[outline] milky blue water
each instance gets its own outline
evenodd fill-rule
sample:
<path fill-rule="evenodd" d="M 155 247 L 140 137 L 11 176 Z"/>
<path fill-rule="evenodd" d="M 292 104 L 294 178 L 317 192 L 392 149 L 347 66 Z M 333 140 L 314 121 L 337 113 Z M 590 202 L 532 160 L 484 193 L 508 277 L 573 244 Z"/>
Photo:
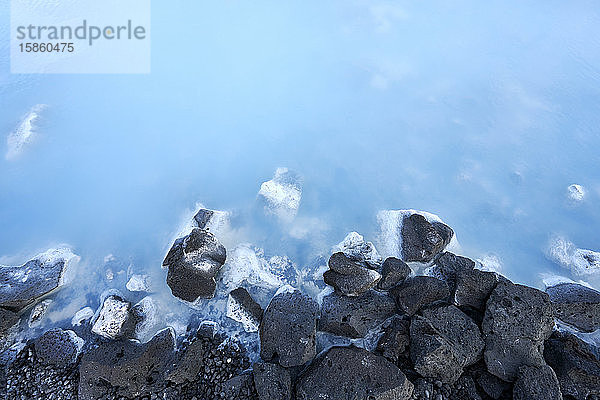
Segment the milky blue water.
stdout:
<path fill-rule="evenodd" d="M 31 254 L 60 243 L 69 243 L 91 268 L 110 252 L 158 275 L 162 259 L 181 220 L 199 202 L 214 209 L 252 211 L 261 182 L 271 179 L 276 168 L 286 166 L 303 176 L 303 193 L 298 218 L 316 218 L 315 242 L 308 246 L 278 234 L 275 241 L 267 229 L 246 233 L 245 240 L 287 254 L 300 264 L 337 243 L 352 229 L 375 241 L 378 230 L 376 215 L 379 210 L 413 208 L 433 212 L 454 228 L 464 253 L 476 259 L 490 253 L 501 259 L 503 272 L 516 281 L 539 286 L 542 271 L 579 279 L 544 256 L 550 236 L 559 233 L 581 247 L 600 251 L 600 10 L 593 1 L 455 1 L 407 2 L 403 1 L 261 2 L 154 2 L 152 6 L 152 73 L 147 75 L 10 75 L 7 55 L 9 18 L 7 1 L 0 6 L 0 153 L 8 152 L 6 139 L 33 107 L 43 103 L 32 143 L 17 157 L 0 157 L 0 256 L 4 262 L 21 263 Z M 587 192 L 582 202 L 567 199 L 567 186 L 580 183 Z"/>

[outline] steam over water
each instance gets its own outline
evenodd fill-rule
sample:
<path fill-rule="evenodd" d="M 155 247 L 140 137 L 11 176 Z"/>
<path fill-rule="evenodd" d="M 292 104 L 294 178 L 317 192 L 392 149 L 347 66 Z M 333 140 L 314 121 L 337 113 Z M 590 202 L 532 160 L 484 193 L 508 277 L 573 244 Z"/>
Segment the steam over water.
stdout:
<path fill-rule="evenodd" d="M 199 202 L 209 208 L 231 212 L 231 227 L 222 239 L 229 254 L 244 258 L 244 250 L 233 251 L 242 243 L 264 249 L 264 258 L 286 256 L 301 269 L 325 255 L 351 231 L 357 231 L 380 250 L 378 212 L 393 209 L 417 209 L 434 213 L 455 230 L 463 254 L 493 266 L 515 281 L 542 287 L 542 273 L 585 281 L 600 289 L 600 272 L 577 275 L 570 270 L 577 248 L 600 251 L 600 10 L 594 2 L 441 1 L 425 2 L 341 1 L 288 4 L 269 2 L 169 2 L 152 3 L 152 73 L 148 75 L 11 75 L 6 56 L 0 62 L 0 264 L 19 265 L 48 248 L 67 243 L 81 257 L 71 285 L 59 294 L 54 319 L 69 318 L 85 306 L 96 308 L 101 292 L 116 285 L 123 291 L 129 274 L 150 274 L 156 298 L 163 299 L 162 307 L 180 312 L 165 283 L 161 262 L 177 233 L 189 221 Z M 282 166 L 288 168 L 301 192 L 288 194 L 299 206 L 286 214 L 266 212 L 257 194 Z M 0 50 L 8 47 L 9 4 L 0 4 Z"/>

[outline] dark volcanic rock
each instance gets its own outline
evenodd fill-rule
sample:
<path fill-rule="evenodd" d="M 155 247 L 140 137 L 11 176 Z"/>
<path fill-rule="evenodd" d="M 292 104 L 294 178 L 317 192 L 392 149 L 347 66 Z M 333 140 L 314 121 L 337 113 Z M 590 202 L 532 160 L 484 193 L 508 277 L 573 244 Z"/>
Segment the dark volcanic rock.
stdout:
<path fill-rule="evenodd" d="M 574 283 L 564 283 L 546 289 L 547 292 L 553 305 L 555 317 L 579 329 L 584 332 L 592 332 L 600 327 L 600 292 L 590 288 Z"/>
<path fill-rule="evenodd" d="M 0 336 L 3 336 L 7 332 L 19 322 L 19 318 L 18 314 L 6 309 L 0 308 Z"/>
<path fill-rule="evenodd" d="M 263 315 L 263 311 L 261 307 L 250 295 L 246 289 L 242 288 L 237 288 L 230 292 L 227 304 L 227 316 L 243 324 L 244 328 L 247 332 L 257 332 Z"/>
<path fill-rule="evenodd" d="M 453 254 L 449 252 L 445 252 L 437 258 L 433 267 L 434 270 L 439 277 L 447 283 L 453 293 L 456 289 L 456 285 L 457 275 L 461 272 L 473 270 L 475 266 L 475 262 L 471 259 Z"/>
<path fill-rule="evenodd" d="M 264 313 L 259 332 L 260 338 L 260 354 L 262 359 L 266 361 L 278 360 L 279 364 L 285 367 L 289 367 L 302 365 L 314 358 L 316 351 L 316 321 L 319 311 L 319 306 L 313 299 L 295 290 L 276 294 L 270 302 Z"/>
<path fill-rule="evenodd" d="M 204 368 L 205 355 L 210 346 L 209 342 L 201 340 L 195 340 L 186 346 L 185 350 L 178 353 L 178 359 L 176 365 L 171 369 L 167 375 L 167 379 L 172 382 L 179 384 L 181 384 L 187 381 L 191 382 L 195 380 Z"/>
<path fill-rule="evenodd" d="M 518 368 L 524 365 L 537 366 L 545 365 L 542 354 L 544 341 L 551 335 L 554 324 L 551 305 L 548 295 L 536 289 L 516 284 L 506 281 L 501 281 L 492 293 L 488 301 L 482 325 L 482 329 L 486 343 L 484 358 L 489 371 L 500 378 L 509 381 L 514 381 L 517 376 Z"/>
<path fill-rule="evenodd" d="M 465 374 L 460 377 L 456 383 L 453 390 L 452 395 L 452 400 L 483 400 L 472 377 Z"/>
<path fill-rule="evenodd" d="M 353 260 L 343 253 L 339 252 L 334 254 L 330 257 L 329 264 L 330 269 L 323 274 L 324 282 L 334 287 L 336 291 L 348 296 L 357 296 L 367 291 L 376 285 L 382 276 L 377 272 L 367 268 L 360 263 Z"/>
<path fill-rule="evenodd" d="M 311 400 L 315 399 L 330 400 L 348 399 L 375 400 L 410 400 L 413 390 L 413 386 L 399 368 L 382 357 L 373 354 L 363 349 L 352 347 L 333 347 L 313 362 L 311 366 L 299 377 L 296 386 L 296 400 Z"/>
<path fill-rule="evenodd" d="M 107 383 L 111 386 L 116 387 L 119 395 L 128 397 L 132 397 L 149 394 L 161 387 L 165 372 L 172 362 L 174 353 L 174 332 L 170 329 L 166 329 L 158 333 L 147 344 L 140 344 L 130 341 L 113 341 L 101 344 L 83 355 L 80 366 L 79 400 L 96 400 L 107 392 Z"/>
<path fill-rule="evenodd" d="M 214 215 L 214 211 L 206 209 L 201 209 L 194 215 L 194 219 L 197 224 L 198 228 L 202 229 L 206 229 L 207 226 L 210 220 L 213 216 Z"/>
<path fill-rule="evenodd" d="M 239 399 L 254 398 L 248 395 L 253 391 L 253 380 L 251 374 L 247 373 L 243 373 L 243 374 L 233 377 L 228 380 L 222 385 L 222 389 L 220 395 L 216 393 L 214 395 L 222 398 L 231 399 Z"/>
<path fill-rule="evenodd" d="M 256 363 L 253 367 L 254 384 L 260 400 L 291 400 L 292 396 L 292 380 L 289 372 L 284 368 L 277 364 L 265 363 Z"/>
<path fill-rule="evenodd" d="M 400 357 L 408 348 L 410 341 L 410 330 L 409 332 L 410 323 L 410 319 L 397 316 L 390 320 L 388 325 L 383 328 L 383 334 L 378 341 L 375 353 L 381 355 L 395 364 L 397 364 Z"/>
<path fill-rule="evenodd" d="M 100 310 L 92 326 L 92 332 L 109 339 L 116 339 L 124 337 L 131 337 L 135 329 L 135 321 L 131 313 L 131 303 L 118 295 L 114 294 L 106 297 L 101 305 Z"/>
<path fill-rule="evenodd" d="M 554 332 L 550 339 L 546 341 L 544 351 L 544 356 L 547 362 L 555 372 L 557 376 L 563 396 L 567 398 L 571 397 L 577 400 L 584 400 L 600 398 L 600 361 L 597 355 L 595 355 L 590 346 L 572 334 L 559 332 Z"/>
<path fill-rule="evenodd" d="M 59 288 L 62 284 L 62 278 L 68 264 L 68 259 L 60 256 L 55 257 L 45 253 L 21 266 L 0 266 L 0 281 L 3 283 L 0 286 L 0 307 L 14 311 L 18 311 L 33 303 L 37 299 Z"/>
<path fill-rule="evenodd" d="M 65 331 L 61 329 L 53 329 L 46 332 L 35 341 L 34 347 L 36 355 L 41 362 L 45 364 L 61 367 L 66 367 L 76 362 L 84 343 L 83 339 L 79 338 L 73 331 Z"/>
<path fill-rule="evenodd" d="M 354 297 L 349 297 L 341 295 L 335 292 L 323 298 L 321 313 L 318 326 L 318 330 L 329 332 L 336 335 L 354 338 L 363 337 L 369 329 L 373 328 L 395 313 L 396 308 L 394 300 L 385 294 L 381 294 L 374 291 L 370 291 L 360 296 Z"/>
<path fill-rule="evenodd" d="M 546 365 L 534 367 L 530 366 L 523 366 L 519 368 L 518 375 L 513 388 L 513 400 L 562 400 L 562 396 L 556 375 L 552 369 Z"/>
<path fill-rule="evenodd" d="M 408 278 L 390 290 L 389 293 L 395 298 L 397 306 L 400 311 L 410 315 L 414 314 L 423 307 L 439 301 L 446 301 L 450 294 L 447 284 L 445 282 L 435 278 L 426 276 L 417 276 Z"/>
<path fill-rule="evenodd" d="M 213 234 L 199 228 L 195 228 L 187 236 L 177 239 L 164 260 L 163 265 L 168 267 L 167 282 L 174 296 L 186 301 L 192 302 L 200 298 L 212 298 L 216 287 L 215 276 L 226 260 L 226 250 Z"/>
<path fill-rule="evenodd" d="M 412 214 L 412 215 L 404 217 L 401 230 L 402 240 L 402 259 L 405 261 L 429 262 L 448 245 L 453 235 L 451 228 L 444 224 L 440 223 L 431 223 L 427 221 L 425 217 L 419 214 Z"/>
<path fill-rule="evenodd" d="M 394 257 L 388 257 L 384 262 L 382 266 L 381 273 L 381 279 L 377 285 L 377 289 L 382 290 L 388 290 L 390 289 L 408 277 L 412 271 L 408 265 L 403 261 Z"/>
<path fill-rule="evenodd" d="M 437 308 L 424 310 L 423 315 L 413 317 L 410 327 L 410 352 L 414 365 L 415 370 L 423 377 L 440 380 L 445 383 L 454 383 L 461 375 L 465 367 L 472 365 L 479 360 L 483 352 L 484 344 L 478 327 L 467 315 L 454 306 L 446 306 Z"/>

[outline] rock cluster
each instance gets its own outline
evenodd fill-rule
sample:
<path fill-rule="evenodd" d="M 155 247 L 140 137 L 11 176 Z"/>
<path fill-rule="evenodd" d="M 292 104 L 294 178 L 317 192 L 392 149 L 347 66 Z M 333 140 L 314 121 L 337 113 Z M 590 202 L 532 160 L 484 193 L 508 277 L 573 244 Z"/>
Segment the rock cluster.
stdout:
<path fill-rule="evenodd" d="M 580 339 L 599 328 L 600 292 L 577 284 L 560 284 L 543 291 L 514 283 L 496 273 L 479 270 L 473 260 L 445 251 L 454 233 L 447 225 L 417 213 L 404 213 L 397 234 L 401 237 L 402 255 L 383 260 L 373 245 L 354 232 L 334 249 L 322 278 L 330 286 L 318 296 L 319 302 L 298 289 L 283 285 L 270 299 L 257 296 L 264 308 L 248 293 L 260 293 L 248 282 L 219 293 L 219 307 L 227 307 L 228 324 L 239 322 L 245 337 L 255 337 L 260 344 L 260 360 L 251 364 L 242 345 L 234 338 L 221 335 L 214 324 L 189 325 L 187 333 L 177 337 L 173 328 L 162 329 L 144 344 L 137 339 L 152 332 L 154 303 L 149 296 L 134 304 L 117 292 L 107 292 L 95 311 L 87 307 L 73 317 L 73 330 L 53 329 L 30 341 L 0 373 L 1 395 L 10 400 L 35 398 L 147 400 L 204 399 L 303 400 L 321 399 L 392 400 L 426 399 L 431 400 L 595 400 L 600 399 L 600 350 Z M 197 228 L 175 242 L 163 264 L 168 267 L 167 282 L 174 295 L 188 303 L 215 295 L 216 276 L 226 257 L 226 251 L 211 231 L 204 229 L 214 215 L 208 209 L 196 215 Z M 5 336 L 19 321 L 19 307 L 38 301 L 40 293 L 14 295 L 5 290 L 5 303 L 0 304 L 0 336 Z M 427 276 L 414 276 L 410 266 L 427 268 Z M 322 346 L 322 337 L 333 337 L 334 346 Z"/>

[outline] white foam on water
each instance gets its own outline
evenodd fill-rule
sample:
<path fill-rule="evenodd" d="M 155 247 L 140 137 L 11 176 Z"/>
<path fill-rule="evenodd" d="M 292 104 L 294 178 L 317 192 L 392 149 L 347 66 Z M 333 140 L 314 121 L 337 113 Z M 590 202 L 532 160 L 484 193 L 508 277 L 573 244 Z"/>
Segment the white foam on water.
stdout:
<path fill-rule="evenodd" d="M 218 276 L 219 281 L 225 288 L 220 290 L 227 293 L 241 286 L 245 282 L 252 286 L 258 286 L 266 288 L 278 288 L 284 284 L 282 279 L 271 271 L 269 263 L 263 257 L 258 255 L 255 249 L 249 244 L 242 244 L 237 246 L 229 252 L 226 262 L 221 269 Z"/>
<path fill-rule="evenodd" d="M 149 291 L 150 287 L 149 282 L 149 277 L 146 275 L 137 274 L 133 274 L 127 282 L 126 287 L 129 291 L 136 292 L 145 292 Z"/>
<path fill-rule="evenodd" d="M 548 258 L 561 266 L 570 270 L 575 275 L 581 276 L 590 275 L 600 275 L 600 253 L 592 250 L 577 248 L 577 246 L 566 238 L 559 235 L 554 235 L 550 240 L 546 250 L 546 254 Z"/>
<path fill-rule="evenodd" d="M 275 172 L 273 179 L 262 183 L 258 195 L 266 201 L 265 210 L 266 214 L 274 214 L 280 219 L 286 222 L 291 222 L 297 214 L 300 205 L 302 194 L 301 182 L 288 168 L 280 167 Z"/>
<path fill-rule="evenodd" d="M 585 199 L 586 195 L 586 189 L 582 186 L 578 184 L 572 184 L 568 186 L 567 191 L 567 195 L 568 199 L 574 202 L 581 202 Z"/>
<path fill-rule="evenodd" d="M 357 257 L 376 264 L 380 264 L 383 260 L 372 242 L 366 242 L 360 233 L 352 231 L 339 243 L 331 248 L 332 253 L 341 252 L 349 256 Z"/>
<path fill-rule="evenodd" d="M 94 310 L 90 307 L 84 307 L 84 308 L 76 312 L 74 316 L 73 316 L 71 320 L 71 324 L 74 326 L 80 326 L 84 321 L 92 319 L 94 316 Z"/>
<path fill-rule="evenodd" d="M 485 255 L 481 258 L 477 258 L 475 268 L 483 271 L 490 272 L 501 273 L 503 268 L 501 259 L 497 255 L 489 253 Z"/>
<path fill-rule="evenodd" d="M 540 273 L 539 275 L 542 282 L 546 289 L 560 284 L 568 283 L 573 284 L 577 284 L 591 288 L 593 288 L 589 283 L 581 280 L 575 281 L 567 277 L 562 276 L 548 273 Z"/>
<path fill-rule="evenodd" d="M 17 159 L 35 139 L 36 135 L 36 122 L 38 121 L 41 111 L 47 107 L 43 104 L 39 104 L 32 107 L 28 113 L 24 117 L 16 129 L 7 136 L 7 151 L 5 155 L 6 160 L 11 161 Z"/>

